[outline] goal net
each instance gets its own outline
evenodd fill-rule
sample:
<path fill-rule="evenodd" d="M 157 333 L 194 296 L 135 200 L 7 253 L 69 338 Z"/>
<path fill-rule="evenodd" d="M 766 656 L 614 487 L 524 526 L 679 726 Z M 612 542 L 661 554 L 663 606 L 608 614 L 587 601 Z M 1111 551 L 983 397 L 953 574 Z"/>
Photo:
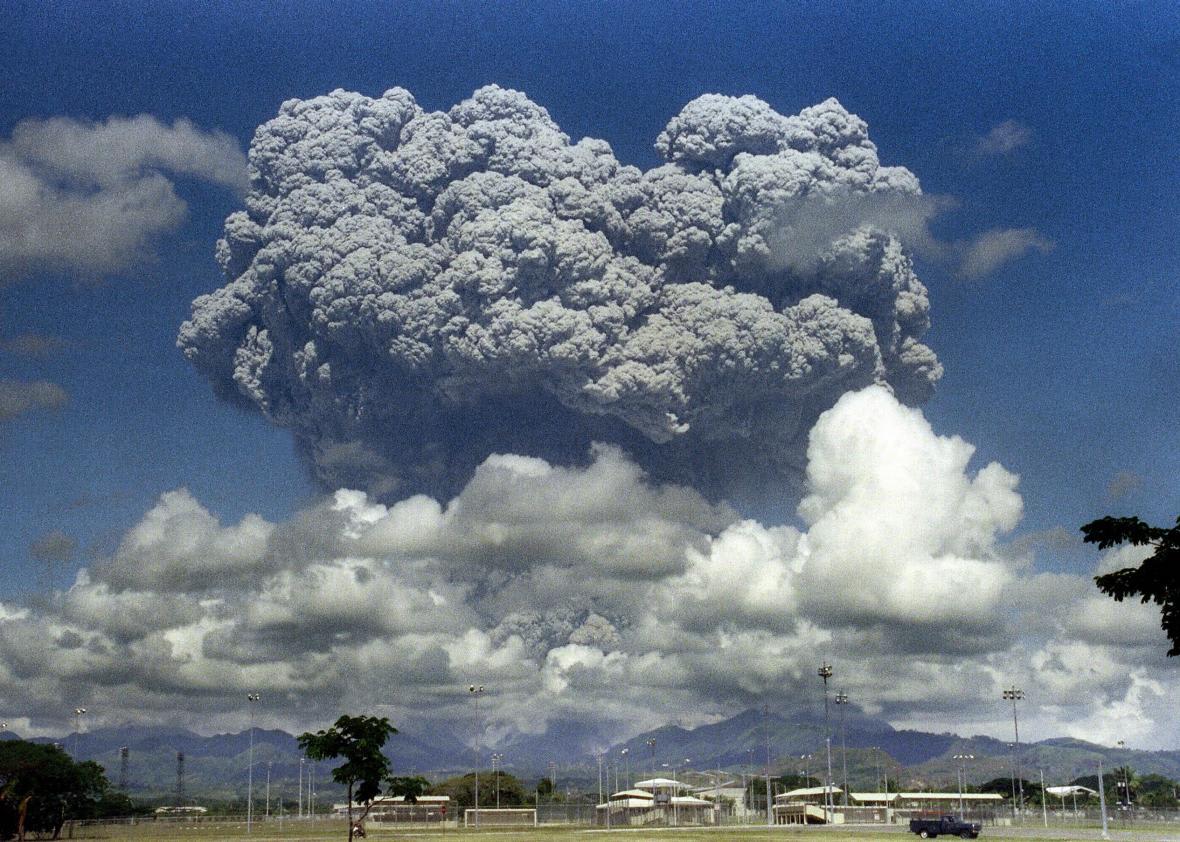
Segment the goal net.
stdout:
<path fill-rule="evenodd" d="M 535 808 L 503 808 L 499 809 L 487 808 L 465 808 L 464 822 L 466 827 L 482 827 L 537 826 L 537 813 Z"/>

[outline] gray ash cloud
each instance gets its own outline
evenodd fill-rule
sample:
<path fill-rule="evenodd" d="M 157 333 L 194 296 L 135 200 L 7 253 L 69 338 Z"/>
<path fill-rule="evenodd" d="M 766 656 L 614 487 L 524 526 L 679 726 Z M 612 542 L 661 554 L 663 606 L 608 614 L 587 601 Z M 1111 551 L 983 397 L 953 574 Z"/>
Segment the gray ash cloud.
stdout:
<path fill-rule="evenodd" d="M 424 111 L 407 91 L 394 88 L 377 99 L 345 91 L 284 103 L 277 117 L 258 128 L 250 150 L 247 208 L 228 217 L 217 254 L 228 284 L 196 300 L 177 344 L 220 395 L 289 429 L 324 487 L 359 487 L 388 500 L 415 490 L 447 496 L 461 487 L 490 452 L 518 452 L 564 463 L 586 461 L 594 440 L 619 444 L 656 479 L 688 482 L 714 496 L 754 494 L 769 483 L 780 489 L 798 481 L 809 428 L 843 393 L 879 382 L 910 405 L 926 401 L 942 371 L 936 357 L 919 339 L 928 326 L 928 298 L 903 245 L 929 207 L 915 176 L 903 168 L 881 166 L 864 122 L 832 99 L 788 117 L 753 97 L 701 96 L 670 121 L 655 145 L 667 163 L 646 172 L 620 163 L 601 139 L 570 140 L 543 109 L 521 93 L 489 85 L 445 113 Z"/>

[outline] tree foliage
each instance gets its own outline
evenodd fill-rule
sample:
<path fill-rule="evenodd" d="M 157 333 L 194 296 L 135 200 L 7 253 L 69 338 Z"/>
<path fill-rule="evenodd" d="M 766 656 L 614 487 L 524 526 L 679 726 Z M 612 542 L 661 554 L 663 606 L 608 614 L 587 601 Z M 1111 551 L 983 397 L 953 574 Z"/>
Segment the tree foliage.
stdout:
<path fill-rule="evenodd" d="M 1180 655 L 1180 516 L 1173 528 L 1154 527 L 1135 517 L 1117 518 L 1108 516 L 1083 525 L 1084 542 L 1096 544 L 1100 550 L 1124 544 L 1135 546 L 1154 546 L 1154 552 L 1137 567 L 1130 567 L 1094 577 L 1099 590 L 1118 601 L 1137 595 L 1143 603 L 1152 602 L 1161 607 L 1161 626 L 1172 645 L 1167 653 L 1169 657 Z"/>
<path fill-rule="evenodd" d="M 503 807 L 527 806 L 532 800 L 531 795 L 526 795 L 523 783 L 515 776 L 504 772 L 480 771 L 479 776 L 479 807 L 494 807 L 496 803 L 496 777 L 499 776 L 499 803 Z M 431 786 L 428 791 L 432 795 L 449 795 L 455 805 L 472 805 L 475 800 L 475 777 L 473 772 L 450 778 Z"/>
<path fill-rule="evenodd" d="M 108 793 L 109 785 L 101 766 L 92 761 L 76 763 L 59 747 L 16 740 L 0 742 L 0 839 L 24 838 L 27 833 L 48 834 L 57 839 L 66 820 L 92 818 L 98 815 L 100 804 Z"/>
<path fill-rule="evenodd" d="M 304 733 L 298 737 L 298 744 L 308 757 L 314 760 L 330 760 L 344 758 L 345 762 L 331 771 L 333 780 L 347 787 L 348 805 L 348 829 L 350 842 L 356 825 L 352 817 L 352 805 L 354 800 L 367 807 L 357 822 L 363 821 L 374 799 L 379 795 L 390 776 L 390 762 L 383 752 L 383 747 L 390 736 L 399 732 L 385 717 L 342 715 L 330 729 Z"/>
<path fill-rule="evenodd" d="M 387 778 L 386 795 L 390 797 L 403 797 L 407 803 L 416 803 L 419 796 L 425 793 L 429 785 L 429 780 L 419 776 L 395 776 Z"/>

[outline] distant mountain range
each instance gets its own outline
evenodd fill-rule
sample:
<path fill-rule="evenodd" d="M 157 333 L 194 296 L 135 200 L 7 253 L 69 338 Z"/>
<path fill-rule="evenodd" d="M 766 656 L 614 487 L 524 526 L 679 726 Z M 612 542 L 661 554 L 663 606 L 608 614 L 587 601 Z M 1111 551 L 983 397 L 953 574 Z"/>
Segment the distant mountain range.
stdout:
<path fill-rule="evenodd" d="M 486 769 L 492 751 L 504 755 L 504 769 L 530 783 L 547 773 L 554 762 L 560 787 L 597 792 L 597 753 L 602 752 L 607 767 L 616 767 L 620 781 L 685 770 L 723 770 L 730 775 L 766 773 L 768 742 L 773 774 L 807 774 L 821 779 L 827 764 L 822 719 L 806 713 L 776 714 L 751 709 L 717 722 L 690 729 L 670 724 L 614 744 L 607 734 L 569 722 L 554 722 L 544 735 L 522 737 L 506 743 L 480 746 Z M 102 763 L 115 786 L 122 779 L 121 747 L 128 747 L 127 788 L 132 797 L 169 802 L 177 800 L 177 752 L 183 752 L 185 800 L 231 800 L 245 797 L 251 732 L 203 736 L 184 729 L 142 726 L 103 728 L 59 738 L 33 738 L 37 743 L 60 742 L 69 753 Z M 845 723 L 848 777 L 852 789 L 879 789 L 888 775 L 890 788 L 954 789 L 959 762 L 953 755 L 972 755 L 963 768 L 972 783 L 1013 774 L 1013 750 L 1008 742 L 984 736 L 965 737 L 897 729 L 884 721 L 854 714 Z M 1100 759 L 1106 769 L 1127 764 L 1138 773 L 1156 773 L 1180 779 L 1180 751 L 1149 752 L 1110 748 L 1069 737 L 1020 745 L 1019 758 L 1023 778 L 1035 781 L 1043 769 L 1047 785 L 1061 784 L 1080 776 L 1095 774 Z M 451 731 L 434 726 L 409 724 L 388 742 L 387 751 L 397 772 L 420 774 L 434 780 L 472 769 L 475 755 L 471 745 Z M 272 797 L 295 801 L 300 771 L 296 737 L 281 730 L 253 730 L 255 800 L 261 800 L 269 776 Z M 832 763 L 835 782 L 841 786 L 844 777 L 839 722 L 833 717 Z M 317 790 L 325 800 L 340 796 L 328 777 L 331 763 L 320 763 L 316 771 Z M 0 739 L 18 738 L 14 733 L 2 732 Z"/>

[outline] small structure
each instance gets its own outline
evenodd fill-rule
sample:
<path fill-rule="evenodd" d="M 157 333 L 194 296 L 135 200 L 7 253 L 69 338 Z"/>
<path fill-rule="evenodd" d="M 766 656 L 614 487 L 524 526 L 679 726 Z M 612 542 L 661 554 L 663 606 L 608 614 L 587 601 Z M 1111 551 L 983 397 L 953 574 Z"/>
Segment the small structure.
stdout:
<path fill-rule="evenodd" d="M 666 778 L 653 778 L 637 782 L 633 788 L 611 794 L 606 802 L 596 806 L 596 825 L 615 827 L 657 825 L 713 825 L 716 819 L 713 801 L 681 793 L 690 787 L 675 780 Z"/>
<path fill-rule="evenodd" d="M 835 807 L 827 808 L 828 788 L 822 786 L 797 789 L 774 796 L 774 820 L 776 824 L 843 824 L 847 823 L 888 824 L 907 821 L 911 818 L 958 813 L 961 804 L 965 812 L 978 817 L 982 811 L 1001 802 L 1003 796 L 994 793 L 898 792 L 850 792 L 848 805 L 841 804 L 843 791 L 837 787 L 830 788 Z"/>
<path fill-rule="evenodd" d="M 208 808 L 202 806 L 190 805 L 179 805 L 175 806 L 164 806 L 158 807 L 154 810 L 154 814 L 157 819 L 166 818 L 187 818 L 191 819 L 203 817 L 208 811 Z"/>
<path fill-rule="evenodd" d="M 445 795 L 421 795 L 414 801 L 407 801 L 404 796 L 378 798 L 373 803 L 364 822 L 380 825 L 387 824 L 436 824 L 447 821 L 451 798 Z M 338 803 L 333 805 L 333 813 L 344 818 L 348 815 L 348 803 Z M 364 811 L 364 806 L 353 803 L 353 820 L 355 822 Z"/>
<path fill-rule="evenodd" d="M 821 787 L 800 788 L 776 795 L 773 808 L 775 824 L 839 824 L 844 822 L 844 815 L 840 807 L 830 810 L 827 806 L 829 791 L 833 802 L 844 792 L 838 787 Z"/>

